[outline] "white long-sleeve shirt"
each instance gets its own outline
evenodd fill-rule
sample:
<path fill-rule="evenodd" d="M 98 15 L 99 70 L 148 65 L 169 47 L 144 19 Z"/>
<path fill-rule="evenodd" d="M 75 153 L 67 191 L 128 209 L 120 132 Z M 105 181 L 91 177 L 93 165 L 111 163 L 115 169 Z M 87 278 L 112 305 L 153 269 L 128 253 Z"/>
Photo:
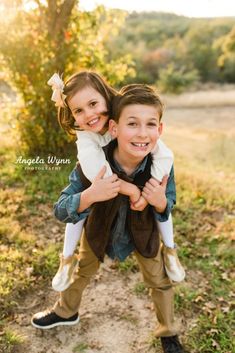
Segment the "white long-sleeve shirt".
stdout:
<path fill-rule="evenodd" d="M 86 177 L 92 182 L 98 173 L 105 164 L 106 170 L 104 177 L 112 176 L 112 171 L 110 166 L 105 157 L 104 152 L 102 148 L 110 142 L 112 138 L 108 131 L 103 135 L 97 133 L 85 131 L 77 131 L 76 133 L 77 137 L 77 141 L 76 141 L 78 152 L 77 156 L 81 166 L 83 172 Z M 153 159 L 151 169 L 151 175 L 159 181 L 162 181 L 163 175 L 169 175 L 171 168 L 173 164 L 174 157 L 172 152 L 164 143 L 164 142 L 159 139 L 151 153 Z"/>

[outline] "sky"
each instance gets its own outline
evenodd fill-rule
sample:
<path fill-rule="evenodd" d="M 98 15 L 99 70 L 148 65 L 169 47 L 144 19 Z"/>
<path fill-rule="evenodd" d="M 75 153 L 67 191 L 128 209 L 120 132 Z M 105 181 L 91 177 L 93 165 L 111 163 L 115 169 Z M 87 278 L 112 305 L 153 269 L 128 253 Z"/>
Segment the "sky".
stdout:
<path fill-rule="evenodd" d="M 124 9 L 128 11 L 156 11 L 169 12 L 190 17 L 216 17 L 231 16 L 235 16 L 235 0 L 168 0 L 102 0 L 80 0 L 80 8 L 88 11 L 93 9 L 97 4 L 102 4 L 106 7 L 111 8 L 117 8 Z"/>

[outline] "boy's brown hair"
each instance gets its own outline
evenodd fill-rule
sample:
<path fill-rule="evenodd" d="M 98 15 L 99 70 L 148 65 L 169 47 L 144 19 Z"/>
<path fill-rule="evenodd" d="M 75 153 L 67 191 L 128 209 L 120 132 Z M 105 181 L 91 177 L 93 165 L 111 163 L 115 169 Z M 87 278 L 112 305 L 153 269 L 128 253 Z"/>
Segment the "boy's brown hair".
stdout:
<path fill-rule="evenodd" d="M 84 71 L 75 74 L 68 79 L 65 83 L 64 90 L 63 88 L 63 93 L 66 97 L 65 102 L 67 106 L 58 108 L 58 120 L 61 127 L 70 134 L 74 134 L 74 130 L 80 130 L 75 124 L 75 120 L 73 116 L 71 111 L 68 106 L 68 102 L 78 91 L 83 89 L 86 87 L 92 87 L 101 94 L 104 98 L 106 102 L 107 108 L 107 115 L 110 115 L 112 105 L 112 101 L 115 95 L 116 95 L 116 91 L 110 86 L 106 83 L 104 79 L 95 72 Z"/>
<path fill-rule="evenodd" d="M 118 95 L 114 98 L 113 102 L 112 111 L 112 119 L 118 122 L 122 112 L 125 107 L 134 104 L 138 104 L 154 106 L 158 109 L 159 115 L 159 123 L 162 117 L 164 106 L 159 96 L 153 88 L 145 84 L 130 84 L 125 86 L 120 90 Z"/>

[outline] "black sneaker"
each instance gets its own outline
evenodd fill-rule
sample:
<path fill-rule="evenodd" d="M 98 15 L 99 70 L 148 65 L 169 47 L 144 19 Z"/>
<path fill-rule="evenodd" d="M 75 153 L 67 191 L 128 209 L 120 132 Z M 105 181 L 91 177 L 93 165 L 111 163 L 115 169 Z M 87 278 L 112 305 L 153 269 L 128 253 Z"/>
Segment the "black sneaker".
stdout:
<path fill-rule="evenodd" d="M 163 349 L 164 353 L 186 353 L 181 344 L 179 341 L 178 337 L 176 334 L 175 336 L 163 337 L 161 337 L 161 342 Z"/>
<path fill-rule="evenodd" d="M 39 312 L 34 315 L 31 320 L 31 323 L 34 327 L 42 329 L 49 329 L 57 326 L 64 325 L 74 325 L 78 323 L 79 322 L 79 318 L 78 313 L 75 314 L 69 318 L 63 318 L 59 316 L 53 311 L 47 310 L 48 311 Z"/>

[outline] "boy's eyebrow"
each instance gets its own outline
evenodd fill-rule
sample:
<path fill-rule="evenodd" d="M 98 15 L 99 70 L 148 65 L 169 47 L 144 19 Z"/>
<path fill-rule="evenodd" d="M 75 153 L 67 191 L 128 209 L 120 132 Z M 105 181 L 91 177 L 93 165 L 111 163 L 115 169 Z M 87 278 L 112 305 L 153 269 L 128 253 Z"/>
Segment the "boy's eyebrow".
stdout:
<path fill-rule="evenodd" d="M 130 116 L 126 119 L 133 119 L 131 118 L 136 119 L 140 119 L 138 117 L 134 116 Z M 154 120 L 158 121 L 158 118 L 156 117 L 152 117 L 148 119 L 151 120 L 153 120 L 156 121 Z"/>

